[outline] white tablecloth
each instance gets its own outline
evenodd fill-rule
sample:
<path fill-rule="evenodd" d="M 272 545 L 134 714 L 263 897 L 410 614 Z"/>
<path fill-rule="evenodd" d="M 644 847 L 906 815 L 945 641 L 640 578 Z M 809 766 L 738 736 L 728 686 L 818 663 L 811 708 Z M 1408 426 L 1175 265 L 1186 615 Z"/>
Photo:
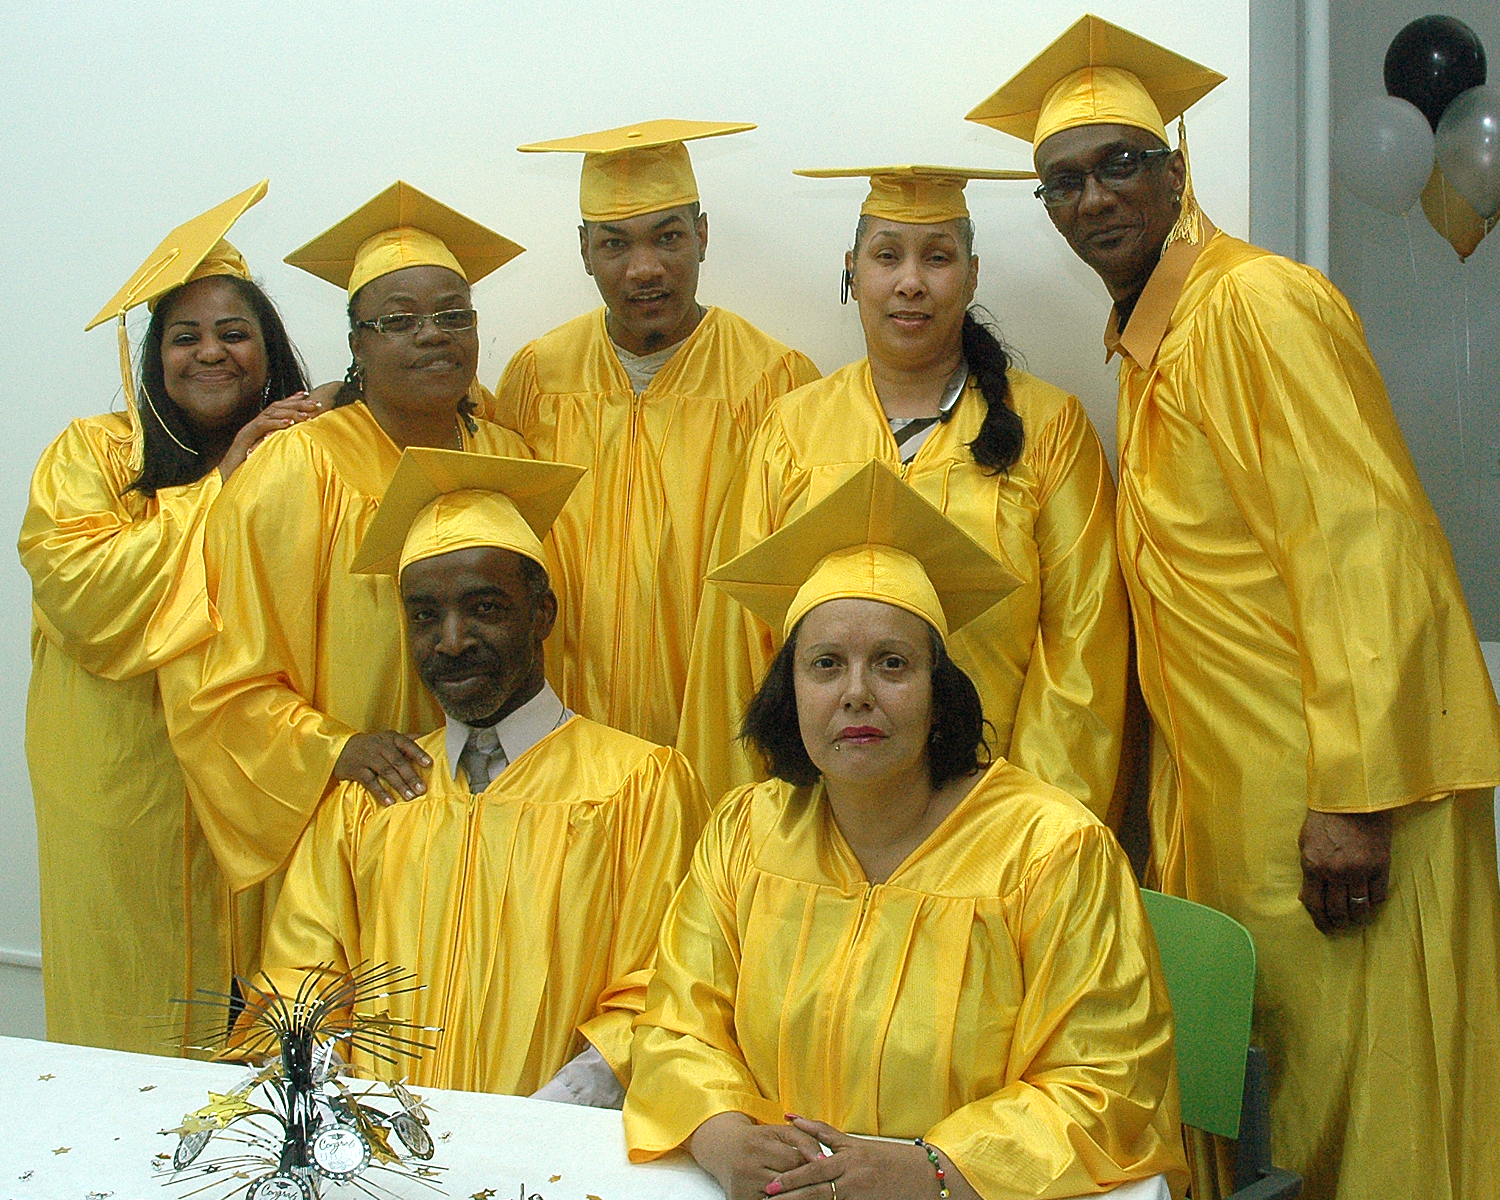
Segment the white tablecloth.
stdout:
<path fill-rule="evenodd" d="M 0 1037 L 0 1200 L 86 1200 L 91 1194 L 117 1200 L 179 1200 L 205 1182 L 167 1186 L 153 1171 L 153 1155 L 175 1150 L 178 1138 L 157 1132 L 180 1124 L 184 1114 L 204 1106 L 209 1090 L 226 1091 L 246 1076 L 246 1068 Z M 507 1096 L 420 1088 L 429 1110 L 436 1151 L 431 1165 L 446 1168 L 434 1181 L 451 1200 L 468 1200 L 477 1193 L 493 1200 L 528 1200 L 723 1200 L 719 1186 L 683 1153 L 642 1166 L 628 1163 L 619 1113 Z M 381 1174 L 382 1185 L 402 1200 L 438 1200 L 438 1193 L 418 1182 Z M 327 1186 L 324 1198 L 361 1196 L 355 1189 Z M 226 1179 L 198 1198 L 208 1200 L 229 1191 Z M 212 1142 L 200 1162 L 215 1153 Z"/>
<path fill-rule="evenodd" d="M 247 1076 L 244 1067 L 0 1037 L 0 1200 L 183 1200 L 207 1181 L 175 1184 L 155 1170 L 153 1156 L 174 1151 L 178 1136 L 160 1134 L 206 1103 L 209 1091 L 226 1092 Z M 641 1166 L 628 1163 L 619 1113 L 502 1095 L 419 1088 L 429 1110 L 436 1151 L 431 1165 L 446 1168 L 434 1182 L 453 1200 L 724 1200 L 717 1183 L 681 1152 Z M 1158 1177 L 1114 1189 L 1109 1200 L 1170 1200 L 1164 1179 Z M 381 1185 L 401 1200 L 434 1200 L 440 1194 L 419 1182 L 380 1175 Z M 226 1178 L 205 1190 L 197 1200 L 216 1200 L 231 1190 Z M 362 1195 L 355 1189 L 324 1185 L 324 1200 Z M 215 1150 L 211 1142 L 199 1163 L 209 1161 Z"/>

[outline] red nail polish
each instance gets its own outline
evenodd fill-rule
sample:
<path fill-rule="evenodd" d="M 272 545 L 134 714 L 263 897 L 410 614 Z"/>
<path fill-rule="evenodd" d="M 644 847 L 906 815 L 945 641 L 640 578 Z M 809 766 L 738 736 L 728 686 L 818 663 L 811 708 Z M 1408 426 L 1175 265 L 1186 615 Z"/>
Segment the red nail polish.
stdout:
<path fill-rule="evenodd" d="M 797 1114 L 788 1112 L 783 1115 L 788 1122 L 804 1119 Z"/>
<path fill-rule="evenodd" d="M 772 1196 L 778 1195 L 783 1190 L 783 1186 L 779 1180 L 774 1180 L 764 1188 L 765 1195 Z"/>

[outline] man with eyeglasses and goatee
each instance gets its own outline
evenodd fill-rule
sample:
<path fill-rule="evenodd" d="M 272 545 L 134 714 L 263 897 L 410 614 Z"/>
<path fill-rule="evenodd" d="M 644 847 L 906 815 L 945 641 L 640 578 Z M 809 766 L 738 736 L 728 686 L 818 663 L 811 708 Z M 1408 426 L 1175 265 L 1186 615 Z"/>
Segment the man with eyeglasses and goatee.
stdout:
<path fill-rule="evenodd" d="M 1500 1112 L 1500 969 L 1493 789 L 1500 777 L 1500 715 L 1446 541 L 1412 464 L 1357 316 L 1321 274 L 1216 230 L 1194 200 L 1184 144 L 1170 151 L 1165 127 L 1224 77 L 1095 17 L 1084 17 L 968 116 L 1032 143 L 1041 202 L 1072 249 L 1101 276 L 1115 303 L 1104 342 L 1120 359 L 1118 547 L 1134 610 L 1140 680 L 1154 723 L 1151 805 L 1152 886 L 1221 908 L 1249 928 L 1259 953 L 1254 1037 L 1270 1054 L 1274 1161 L 1303 1174 L 1305 1198 L 1500 1196 L 1500 1151 L 1477 1114 Z M 1198 1155 L 1194 1195 L 1212 1191 L 1212 1155 Z"/>

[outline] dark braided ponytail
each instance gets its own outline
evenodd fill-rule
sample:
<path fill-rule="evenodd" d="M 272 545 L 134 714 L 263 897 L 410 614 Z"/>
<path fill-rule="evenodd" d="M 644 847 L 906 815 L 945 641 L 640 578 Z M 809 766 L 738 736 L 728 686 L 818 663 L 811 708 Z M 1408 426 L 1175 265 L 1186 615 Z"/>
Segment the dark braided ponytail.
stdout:
<path fill-rule="evenodd" d="M 977 436 L 968 446 L 975 460 L 991 474 L 1006 473 L 1021 456 L 1025 438 L 1022 420 L 1008 403 L 1010 392 L 1008 376 L 1010 357 L 989 323 L 990 315 L 982 308 L 975 306 L 966 311 L 962 327 L 962 351 L 971 375 L 978 384 L 987 404 L 986 412 Z"/>

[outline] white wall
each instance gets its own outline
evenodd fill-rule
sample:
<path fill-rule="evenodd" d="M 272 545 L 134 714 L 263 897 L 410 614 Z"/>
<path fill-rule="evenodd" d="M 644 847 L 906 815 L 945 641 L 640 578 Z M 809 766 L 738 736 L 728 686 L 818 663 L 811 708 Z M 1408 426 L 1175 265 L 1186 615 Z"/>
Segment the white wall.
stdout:
<path fill-rule="evenodd" d="M 316 379 L 337 377 L 347 364 L 341 294 L 278 260 L 399 176 L 531 248 L 476 289 L 484 353 L 480 378 L 490 385 L 520 343 L 598 302 L 576 256 L 576 158 L 515 154 L 514 145 L 660 116 L 758 121 L 755 133 L 694 145 L 693 156 L 713 235 L 699 296 L 735 309 L 833 369 L 861 353 L 856 315 L 836 304 L 839 266 L 863 193 L 859 183 L 793 179 L 792 167 L 917 161 L 998 166 L 1030 165 L 1026 147 L 961 117 L 1080 13 L 1079 0 L 896 2 L 583 3 L 284 3 L 217 6 L 166 0 L 148 5 L 61 3 L 7 6 L 0 70 L 6 120 L 0 131 L 0 212 L 8 243 L 0 294 L 7 335 L 0 344 L 0 529 L 18 528 L 34 459 L 69 419 L 119 403 L 113 331 L 81 328 L 170 227 L 268 175 L 271 194 L 231 234 L 281 307 Z M 1112 449 L 1115 388 L 1099 342 L 1108 304 L 1101 286 L 1054 234 L 1027 185 L 974 183 L 969 190 L 983 263 L 980 294 L 1033 371 L 1081 394 Z M 1216 224 L 1242 236 L 1248 225 L 1248 0 L 1214 0 L 1211 19 L 1187 0 L 1094 0 L 1093 10 L 1223 71 L 1231 80 L 1194 109 L 1189 123 L 1197 188 Z M 0 555 L 0 769 L 0 953 L 38 949 L 34 830 L 21 744 L 28 657 L 28 582 L 11 554 Z M 1262 9 L 1291 11 L 1284 0 L 1256 0 Z"/>

